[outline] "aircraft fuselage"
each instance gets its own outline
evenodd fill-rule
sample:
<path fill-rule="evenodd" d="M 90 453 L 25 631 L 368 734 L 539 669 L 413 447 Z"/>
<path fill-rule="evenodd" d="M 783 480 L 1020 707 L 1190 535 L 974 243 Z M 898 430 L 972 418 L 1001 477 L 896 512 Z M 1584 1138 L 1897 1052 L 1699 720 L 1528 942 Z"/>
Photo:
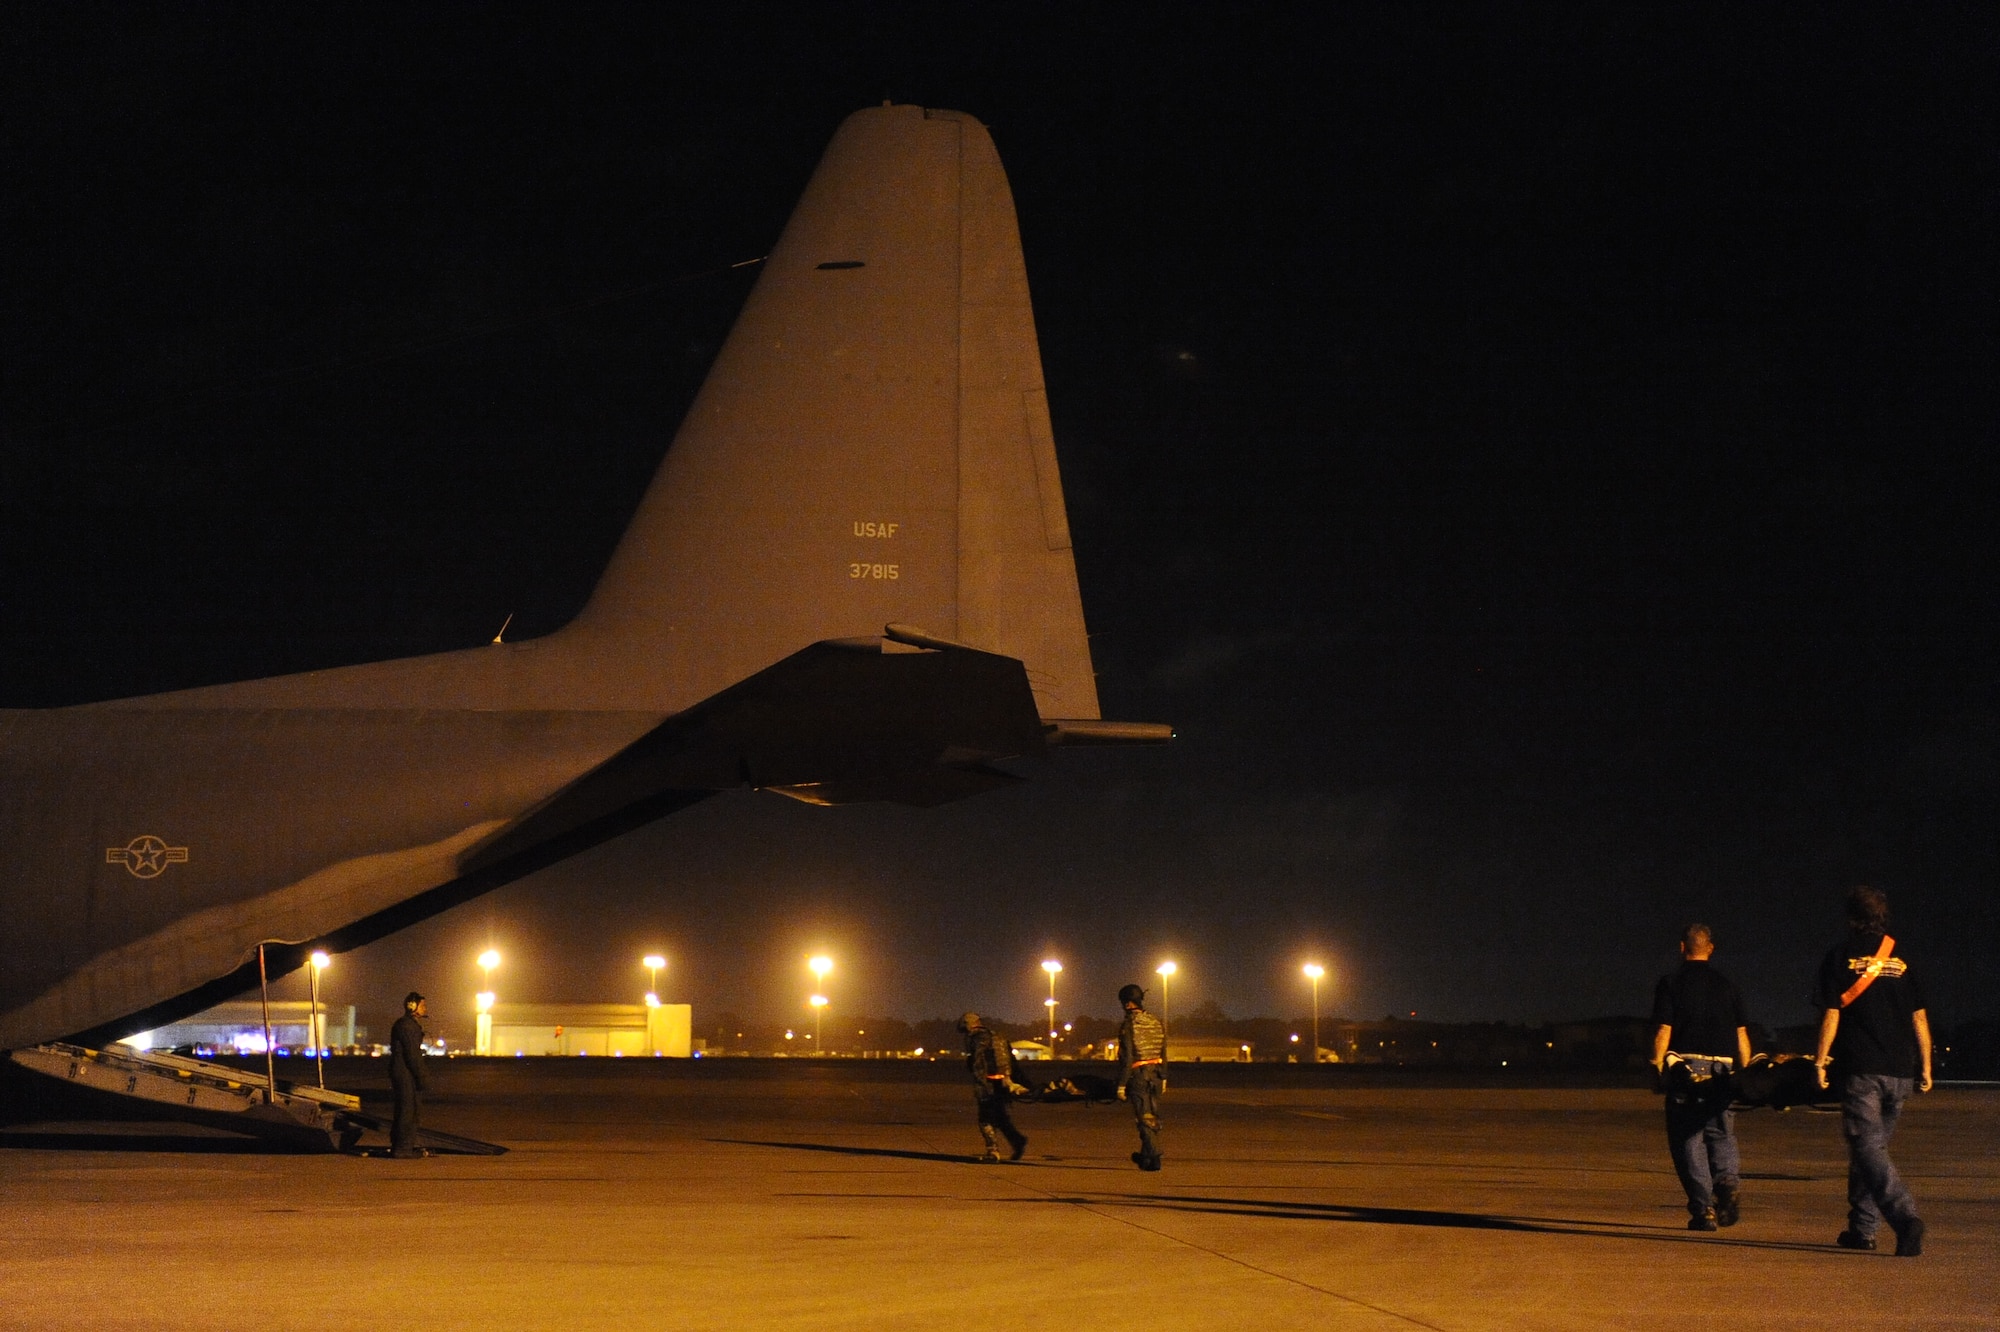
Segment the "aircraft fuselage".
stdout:
<path fill-rule="evenodd" d="M 0 973 L 0 1013 L 15 1015 L 39 996 L 36 1029 L 83 1030 L 116 1015 L 97 1002 L 92 979 L 159 962 L 204 959 L 218 971 L 233 970 L 260 939 L 311 938 L 332 914 L 353 921 L 457 875 L 461 858 L 485 838 L 658 724 L 660 715 L 622 712 L 182 709 L 92 708 L 0 712 L 0 910 L 17 940 L 37 943 Z M 0 1049 L 10 1045 L 8 1023 L 0 1019 Z"/>

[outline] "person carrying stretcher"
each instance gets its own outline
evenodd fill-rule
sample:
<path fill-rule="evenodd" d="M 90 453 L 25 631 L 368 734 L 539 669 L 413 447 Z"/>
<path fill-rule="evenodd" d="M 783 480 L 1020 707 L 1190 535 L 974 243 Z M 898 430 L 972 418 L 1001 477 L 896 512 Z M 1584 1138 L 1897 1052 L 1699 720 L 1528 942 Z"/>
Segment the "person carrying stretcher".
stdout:
<path fill-rule="evenodd" d="M 1849 1149 L 1848 1223 L 1834 1241 L 1842 1248 L 1867 1251 L 1876 1249 L 1876 1232 L 1885 1221 L 1896 1236 L 1896 1257 L 1919 1257 L 1927 1227 L 1887 1152 L 1900 1112 L 1912 1093 L 1930 1092 L 1933 1084 L 1933 1046 L 1922 985 L 1896 939 L 1888 934 L 1889 912 L 1886 894 L 1866 884 L 1849 890 L 1846 905 L 1848 935 L 1824 957 L 1814 986 L 1814 1001 L 1822 1015 L 1814 1062 L 1820 1087 L 1829 1086 L 1829 1065 L 1838 1076 L 1843 1132 Z"/>
<path fill-rule="evenodd" d="M 1015 1098 L 1030 1095 L 1029 1088 L 1014 1080 L 1011 1050 L 1005 1037 L 989 1028 L 977 1012 L 965 1012 L 956 1026 L 965 1039 L 966 1066 L 973 1079 L 977 1125 L 984 1143 L 983 1163 L 996 1163 L 1002 1159 L 997 1148 L 1003 1136 L 1011 1149 L 1007 1161 L 1019 1161 L 1025 1153 L 1028 1138 L 1011 1122 L 1010 1105 Z"/>
<path fill-rule="evenodd" d="M 1731 1106 L 1733 1072 L 1749 1064 L 1751 1052 L 1743 1001 L 1736 985 L 1710 965 L 1715 945 L 1711 927 L 1697 922 L 1686 927 L 1679 945 L 1682 960 L 1677 971 L 1660 979 L 1655 991 L 1652 1063 L 1666 1097 L 1665 1118 L 1670 1154 L 1687 1199 L 1690 1231 L 1711 1231 L 1736 1224 L 1740 1213 L 1740 1164 Z"/>

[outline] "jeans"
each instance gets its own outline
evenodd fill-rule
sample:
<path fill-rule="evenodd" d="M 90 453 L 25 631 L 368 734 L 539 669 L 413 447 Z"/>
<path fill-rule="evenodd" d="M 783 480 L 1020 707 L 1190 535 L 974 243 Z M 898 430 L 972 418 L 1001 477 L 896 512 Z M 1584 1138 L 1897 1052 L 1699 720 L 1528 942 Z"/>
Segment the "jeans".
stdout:
<path fill-rule="evenodd" d="M 1842 1127 L 1849 1146 L 1848 1198 L 1850 1231 L 1871 1239 L 1884 1218 L 1898 1234 L 1917 1214 L 1915 1202 L 1888 1156 L 1887 1147 L 1903 1105 L 1914 1090 L 1913 1078 L 1871 1074 L 1854 1074 L 1845 1079 L 1842 1106 Z"/>
<path fill-rule="evenodd" d="M 1736 1192 L 1741 1182 L 1738 1144 L 1733 1131 L 1733 1115 L 1725 1088 L 1714 1095 L 1679 1093 L 1669 1096 L 1666 1108 L 1666 1130 L 1673 1163 L 1684 1190 L 1690 1215 L 1699 1218 L 1716 1208 L 1716 1191 Z"/>

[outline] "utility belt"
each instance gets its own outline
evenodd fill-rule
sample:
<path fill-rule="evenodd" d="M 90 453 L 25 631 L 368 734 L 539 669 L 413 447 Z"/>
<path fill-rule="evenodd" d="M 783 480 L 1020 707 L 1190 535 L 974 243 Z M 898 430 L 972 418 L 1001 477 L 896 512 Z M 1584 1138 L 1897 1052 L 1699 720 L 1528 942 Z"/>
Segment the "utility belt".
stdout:
<path fill-rule="evenodd" d="M 1009 1096 L 1021 1099 L 1033 1099 L 1035 1093 L 1031 1087 L 1017 1082 L 1008 1074 L 990 1074 L 979 1076 L 990 1085 L 985 1093 L 989 1096 Z M 975 1096 L 981 1095 L 975 1087 Z"/>
<path fill-rule="evenodd" d="M 1146 1059 L 1134 1060 L 1129 1067 L 1134 1069 L 1142 1067 L 1161 1065 L 1164 1059 L 1156 1058 L 1152 1059 Z"/>

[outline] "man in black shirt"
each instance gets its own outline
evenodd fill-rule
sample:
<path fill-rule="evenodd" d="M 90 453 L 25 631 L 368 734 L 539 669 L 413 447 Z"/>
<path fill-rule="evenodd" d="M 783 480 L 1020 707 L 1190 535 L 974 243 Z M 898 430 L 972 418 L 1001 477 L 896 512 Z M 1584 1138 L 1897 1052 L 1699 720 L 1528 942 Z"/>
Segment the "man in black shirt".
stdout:
<path fill-rule="evenodd" d="M 1914 1201 L 1889 1158 L 1886 1148 L 1902 1108 L 1913 1090 L 1928 1092 L 1932 1085 L 1932 1044 L 1923 994 L 1917 976 L 1886 930 L 1889 908 L 1881 890 L 1858 885 L 1847 896 L 1848 936 L 1823 960 L 1815 982 L 1814 1003 L 1822 1012 L 1815 1063 L 1820 1087 L 1827 1087 L 1830 1060 L 1841 1076 L 1842 1122 L 1849 1149 L 1848 1225 L 1835 1240 L 1844 1249 L 1874 1250 L 1876 1229 L 1885 1218 L 1897 1237 L 1896 1256 L 1919 1256 L 1925 1229 Z"/>
<path fill-rule="evenodd" d="M 1714 948 L 1712 931 L 1706 924 L 1689 924 L 1680 943 L 1682 961 L 1677 972 L 1659 979 L 1654 1000 L 1653 1065 L 1666 1091 L 1666 1130 L 1673 1162 L 1687 1197 L 1690 1230 L 1711 1231 L 1737 1223 L 1740 1209 L 1739 1151 L 1733 1131 L 1730 1074 L 1749 1062 L 1750 1050 L 1744 1006 L 1736 986 L 1709 964 Z"/>

